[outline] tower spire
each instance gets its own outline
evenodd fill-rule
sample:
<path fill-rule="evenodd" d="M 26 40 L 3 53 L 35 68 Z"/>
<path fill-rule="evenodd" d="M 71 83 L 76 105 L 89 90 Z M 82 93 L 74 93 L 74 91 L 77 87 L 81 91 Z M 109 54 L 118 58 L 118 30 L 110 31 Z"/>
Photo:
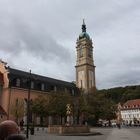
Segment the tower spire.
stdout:
<path fill-rule="evenodd" d="M 86 27 L 85 20 L 83 18 L 82 30 L 82 32 L 86 32 Z"/>

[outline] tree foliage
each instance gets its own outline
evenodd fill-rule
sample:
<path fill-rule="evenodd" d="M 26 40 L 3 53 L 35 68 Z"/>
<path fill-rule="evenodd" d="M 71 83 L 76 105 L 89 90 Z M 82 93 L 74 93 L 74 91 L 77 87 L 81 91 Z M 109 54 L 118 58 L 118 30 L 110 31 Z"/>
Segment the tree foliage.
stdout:
<path fill-rule="evenodd" d="M 116 118 L 116 105 L 112 100 L 105 97 L 104 94 L 103 94 L 96 90 L 91 90 L 90 92 L 85 99 L 86 99 L 86 108 L 85 112 L 86 120 L 92 123 L 92 122 L 97 123 L 97 122 L 99 119 L 110 120 Z"/>
<path fill-rule="evenodd" d="M 39 95 L 41 96 L 39 96 L 34 100 L 32 101 L 31 106 L 31 111 L 35 114 L 41 117 L 45 117 L 48 113 L 49 98 L 45 96 Z"/>
<path fill-rule="evenodd" d="M 11 106 L 11 114 L 16 118 L 16 122 L 19 124 L 20 119 L 23 119 L 24 115 L 24 100 L 19 98 L 17 98 L 13 104 Z"/>
<path fill-rule="evenodd" d="M 116 103 L 120 103 L 119 102 L 123 103 L 127 101 L 128 100 L 136 99 L 140 98 L 140 86 L 138 85 L 136 86 L 132 86 L 120 87 L 108 89 L 104 89 L 99 91 L 100 93 L 104 94 L 105 97 L 111 99 Z"/>
<path fill-rule="evenodd" d="M 49 115 L 54 115 L 65 116 L 66 114 L 66 106 L 67 104 L 71 104 L 72 103 L 72 99 L 70 94 L 61 92 L 59 93 L 52 93 L 49 100 L 49 108 L 48 106 L 49 111 Z"/>

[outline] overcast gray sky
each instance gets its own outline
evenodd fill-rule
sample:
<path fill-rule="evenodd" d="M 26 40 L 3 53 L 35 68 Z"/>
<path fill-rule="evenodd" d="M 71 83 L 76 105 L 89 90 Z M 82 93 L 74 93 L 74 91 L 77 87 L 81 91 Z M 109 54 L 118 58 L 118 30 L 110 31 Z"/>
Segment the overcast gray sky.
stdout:
<path fill-rule="evenodd" d="M 45 76 L 68 81 L 75 81 L 76 49 L 76 40 L 81 32 L 82 19 L 84 18 L 87 26 L 87 31 L 92 39 L 94 47 L 94 62 L 96 66 L 96 83 L 98 89 L 129 85 L 140 84 L 140 0 L 0 0 L 0 58 L 8 63 L 9 66 L 18 69 L 28 71 L 31 69 L 33 73 L 40 74 Z"/>

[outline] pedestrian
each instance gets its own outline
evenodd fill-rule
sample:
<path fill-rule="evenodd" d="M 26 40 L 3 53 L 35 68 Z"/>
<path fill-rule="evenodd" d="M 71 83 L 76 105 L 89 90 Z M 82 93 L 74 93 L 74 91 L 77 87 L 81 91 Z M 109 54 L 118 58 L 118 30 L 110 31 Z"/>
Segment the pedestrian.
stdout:
<path fill-rule="evenodd" d="M 26 137 L 23 135 L 17 134 L 13 134 L 9 136 L 8 136 L 6 140 L 26 140 Z"/>
<path fill-rule="evenodd" d="M 0 123 L 0 140 L 4 140 L 9 136 L 13 134 L 19 134 L 20 130 L 19 132 L 19 127 L 18 126 L 14 121 L 10 120 L 7 120 Z"/>
<path fill-rule="evenodd" d="M 23 130 L 23 127 L 24 123 L 23 118 L 20 122 L 20 130 Z"/>
<path fill-rule="evenodd" d="M 121 128 L 121 124 L 119 123 L 118 122 L 117 126 L 120 130 Z"/>

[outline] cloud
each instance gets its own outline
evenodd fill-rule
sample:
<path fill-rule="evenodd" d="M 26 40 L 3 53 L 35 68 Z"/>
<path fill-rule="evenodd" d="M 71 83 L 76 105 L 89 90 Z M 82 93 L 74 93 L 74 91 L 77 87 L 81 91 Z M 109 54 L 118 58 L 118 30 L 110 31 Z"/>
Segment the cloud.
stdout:
<path fill-rule="evenodd" d="M 33 72 L 45 75 L 51 77 L 71 81 L 75 80 L 75 70 L 74 66 L 76 62 L 76 40 L 81 31 L 81 27 L 82 19 L 85 18 L 87 26 L 87 31 L 92 39 L 94 47 L 94 60 L 96 67 L 96 74 L 97 86 L 99 89 L 113 87 L 121 85 L 123 86 L 129 84 L 139 84 L 140 58 L 139 52 L 140 50 L 139 46 L 140 42 L 140 1 L 138 0 L 105 0 L 88 0 L 84 1 L 76 0 L 67 1 L 63 0 L 57 0 L 53 1 L 49 0 L 12 0 L 0 0 L 0 54 L 1 58 L 8 62 L 9 65 L 24 70 L 33 69 Z"/>

